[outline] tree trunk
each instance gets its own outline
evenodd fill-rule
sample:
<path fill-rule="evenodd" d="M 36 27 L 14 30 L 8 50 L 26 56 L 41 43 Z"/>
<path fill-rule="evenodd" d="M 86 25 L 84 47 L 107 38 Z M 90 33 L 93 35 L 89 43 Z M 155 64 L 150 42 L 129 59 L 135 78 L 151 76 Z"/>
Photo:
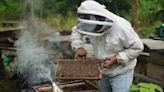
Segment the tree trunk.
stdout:
<path fill-rule="evenodd" d="M 138 26 L 138 0 L 132 0 L 132 10 L 131 19 L 132 25 L 135 30 L 137 30 Z"/>

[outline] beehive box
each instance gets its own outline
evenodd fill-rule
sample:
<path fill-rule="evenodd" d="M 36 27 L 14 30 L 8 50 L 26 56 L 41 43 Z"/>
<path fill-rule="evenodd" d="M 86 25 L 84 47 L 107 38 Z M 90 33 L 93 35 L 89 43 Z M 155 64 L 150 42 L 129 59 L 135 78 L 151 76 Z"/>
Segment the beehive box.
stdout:
<path fill-rule="evenodd" d="M 150 56 L 147 68 L 147 76 L 152 78 L 155 79 L 159 80 L 164 82 L 164 59 L 163 54 L 157 53 L 158 52 L 154 52 L 150 54 L 152 55 Z"/>
<path fill-rule="evenodd" d="M 62 91 L 63 89 L 63 92 L 98 92 L 98 89 L 89 82 L 85 81 L 76 81 L 74 82 L 66 83 L 59 85 L 59 87 Z M 39 86 L 35 86 L 34 88 L 35 92 L 53 92 L 52 85 L 43 85 Z"/>
<path fill-rule="evenodd" d="M 100 60 L 94 59 L 96 60 L 88 59 L 85 61 L 81 62 L 74 60 L 58 60 L 57 62 L 58 66 L 56 76 L 55 74 L 55 79 L 70 80 L 68 79 L 72 80 L 76 80 L 81 79 L 89 80 L 100 79 L 100 73 L 99 69 L 102 61 Z"/>

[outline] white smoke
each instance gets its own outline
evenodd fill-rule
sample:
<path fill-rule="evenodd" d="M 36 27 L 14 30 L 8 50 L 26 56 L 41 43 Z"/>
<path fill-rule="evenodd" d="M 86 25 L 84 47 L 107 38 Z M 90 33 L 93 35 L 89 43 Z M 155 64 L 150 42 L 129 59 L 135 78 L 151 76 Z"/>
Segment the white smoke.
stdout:
<path fill-rule="evenodd" d="M 44 82 L 49 81 L 49 77 L 51 77 L 53 67 L 55 67 L 52 60 L 51 60 L 47 51 L 43 46 L 40 46 L 40 45 L 37 38 L 35 34 L 31 34 L 33 33 L 30 31 L 22 31 L 21 35 L 19 39 L 16 43 L 17 50 L 16 55 L 17 53 L 17 70 L 23 78 L 27 80 L 28 84 L 36 84 Z"/>
<path fill-rule="evenodd" d="M 23 28 L 25 29 L 22 29 L 18 39 L 15 44 L 15 46 L 17 49 L 16 53 L 17 57 L 17 72 L 20 78 L 23 80 L 24 84 L 24 85 L 31 86 L 49 82 L 52 82 L 53 84 L 53 77 L 55 73 L 56 72 L 54 72 L 57 67 L 53 62 L 54 61 L 51 57 L 49 53 L 50 50 L 47 49 L 45 45 L 43 45 L 44 38 L 54 36 L 54 34 L 57 34 L 55 38 L 53 39 L 60 38 L 60 35 L 56 32 L 51 29 L 45 24 L 40 22 L 34 17 L 34 13 L 35 9 L 34 4 L 35 3 L 38 1 L 40 2 L 42 0 L 25 0 L 25 4 L 26 12 L 27 13 L 25 17 L 26 21 L 24 23 Z M 61 39 L 57 39 L 59 40 Z"/>

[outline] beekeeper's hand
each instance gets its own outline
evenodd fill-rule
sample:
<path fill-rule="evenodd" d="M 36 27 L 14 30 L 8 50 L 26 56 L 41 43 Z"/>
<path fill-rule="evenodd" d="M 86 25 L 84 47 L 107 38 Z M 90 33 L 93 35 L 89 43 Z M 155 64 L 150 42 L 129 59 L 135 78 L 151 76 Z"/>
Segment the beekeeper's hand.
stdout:
<path fill-rule="evenodd" d="M 103 68 L 109 68 L 110 67 L 117 62 L 117 60 L 116 56 L 111 56 L 106 58 L 104 63 L 102 65 Z"/>
<path fill-rule="evenodd" d="M 82 48 L 78 48 L 75 52 L 75 59 L 79 60 L 77 61 L 82 61 L 86 59 L 87 53 L 86 49 Z"/>

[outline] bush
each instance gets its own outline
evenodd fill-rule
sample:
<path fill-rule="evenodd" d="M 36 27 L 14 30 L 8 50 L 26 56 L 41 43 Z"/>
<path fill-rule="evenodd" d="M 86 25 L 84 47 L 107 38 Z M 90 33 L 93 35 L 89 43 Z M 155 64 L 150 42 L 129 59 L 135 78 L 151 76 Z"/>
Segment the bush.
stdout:
<path fill-rule="evenodd" d="M 62 31 L 69 30 L 74 26 L 76 25 L 77 21 L 76 17 L 72 14 L 70 14 L 72 13 L 68 14 L 68 16 L 62 16 L 61 14 L 57 14 L 53 16 L 46 18 L 46 22 L 50 27 L 54 28 L 58 31 Z"/>

